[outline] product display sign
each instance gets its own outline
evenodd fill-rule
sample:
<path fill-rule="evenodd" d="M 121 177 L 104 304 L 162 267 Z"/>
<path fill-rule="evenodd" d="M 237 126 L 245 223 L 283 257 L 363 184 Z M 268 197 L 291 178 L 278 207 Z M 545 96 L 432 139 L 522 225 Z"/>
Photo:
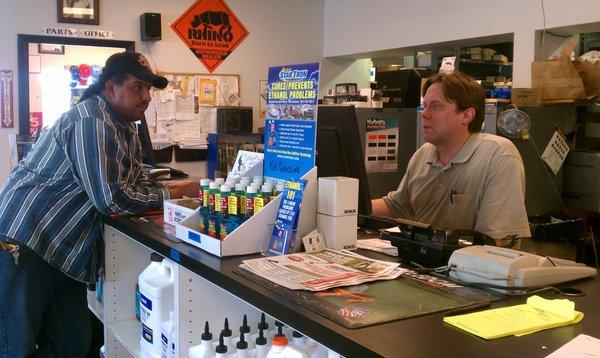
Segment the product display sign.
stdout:
<path fill-rule="evenodd" d="M 372 118 L 366 118 L 365 165 L 367 173 L 392 172 L 396 172 L 398 168 L 399 132 L 399 119 L 387 119 L 374 117 Z"/>
<path fill-rule="evenodd" d="M 249 33 L 236 16 L 223 0 L 198 0 L 183 13 L 171 26 L 171 27 L 178 35 L 199 60 L 203 63 L 211 74 L 234 50 L 248 35 Z"/>
<path fill-rule="evenodd" d="M 298 179 L 315 166 L 316 123 L 319 80 L 319 63 L 302 64 L 278 66 L 269 68 L 267 88 L 267 105 L 264 138 L 265 145 L 264 176 L 279 179 Z"/>
<path fill-rule="evenodd" d="M 267 251 L 267 255 L 279 255 L 288 254 L 293 252 L 297 233 L 298 222 L 303 194 L 307 181 L 303 179 L 296 181 L 286 181 L 276 218 L 272 234 Z"/>

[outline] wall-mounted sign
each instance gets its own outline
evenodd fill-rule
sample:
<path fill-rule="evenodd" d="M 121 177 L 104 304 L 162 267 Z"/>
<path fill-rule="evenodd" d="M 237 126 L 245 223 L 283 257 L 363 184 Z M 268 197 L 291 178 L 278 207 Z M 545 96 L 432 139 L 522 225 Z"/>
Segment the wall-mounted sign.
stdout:
<path fill-rule="evenodd" d="M 77 29 L 73 28 L 53 27 L 43 27 L 42 30 L 42 34 L 52 36 L 74 37 L 87 38 L 107 39 L 111 39 L 115 37 L 114 31 L 101 30 L 95 29 Z"/>
<path fill-rule="evenodd" d="M 198 0 L 181 15 L 171 26 L 186 45 L 211 73 L 219 66 L 248 35 L 248 32 L 235 15 L 223 0 Z"/>
<path fill-rule="evenodd" d="M 0 116 L 1 128 L 14 128 L 13 100 L 13 70 L 0 70 Z"/>

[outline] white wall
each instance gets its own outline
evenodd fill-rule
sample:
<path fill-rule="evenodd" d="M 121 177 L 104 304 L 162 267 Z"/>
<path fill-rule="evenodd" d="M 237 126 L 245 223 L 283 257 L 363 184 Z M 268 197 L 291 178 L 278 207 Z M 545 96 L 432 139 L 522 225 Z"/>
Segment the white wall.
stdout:
<path fill-rule="evenodd" d="M 337 57 L 339 58 L 327 58 L 323 59 L 321 67 L 322 68 L 320 80 L 319 95 L 320 98 L 327 95 L 327 91 L 331 89 L 335 90 L 335 84 L 340 83 L 357 83 L 357 89 L 369 88 L 369 70 L 371 62 L 370 59 L 359 59 L 357 60 Z"/>
<path fill-rule="evenodd" d="M 200 62 L 169 27 L 194 1 L 190 0 L 100 0 L 100 26 L 69 24 L 58 24 L 56 20 L 56 0 L 1 0 L 0 23 L 0 47 L 4 51 L 0 58 L 0 70 L 12 70 L 17 76 L 17 34 L 41 34 L 42 27 L 58 27 L 89 28 L 115 31 L 115 40 L 136 40 L 136 50 L 148 55 L 149 51 L 160 70 L 180 72 L 208 72 Z M 215 73 L 239 73 L 240 78 L 242 105 L 254 106 L 255 129 L 260 125 L 258 121 L 258 84 L 260 79 L 266 79 L 269 66 L 282 64 L 320 61 L 323 53 L 323 0 L 286 1 L 276 0 L 226 0 L 227 4 L 249 31 L 249 35 L 220 66 Z M 145 12 L 158 12 L 162 14 L 162 40 L 147 46 L 139 41 L 139 15 Z M 14 129 L 0 129 L 0 153 L 8 152 L 7 135 L 18 131 L 18 86 L 15 78 L 14 88 L 15 98 L 13 103 L 16 123 Z M 0 183 L 4 182 L 9 173 L 9 158 L 6 153 L 0 156 Z"/>
<path fill-rule="evenodd" d="M 458 0 L 450 1 L 428 0 L 409 1 L 387 0 L 368 1 L 364 0 L 325 0 L 324 56 L 329 57 L 408 47 L 510 33 L 514 33 L 514 55 L 513 80 L 516 87 L 530 87 L 530 63 L 534 60 L 535 44 L 535 31 L 544 28 L 541 3 L 545 5 L 546 28 L 557 28 L 592 23 L 598 25 L 587 27 L 588 31 L 600 31 L 600 0 Z"/>

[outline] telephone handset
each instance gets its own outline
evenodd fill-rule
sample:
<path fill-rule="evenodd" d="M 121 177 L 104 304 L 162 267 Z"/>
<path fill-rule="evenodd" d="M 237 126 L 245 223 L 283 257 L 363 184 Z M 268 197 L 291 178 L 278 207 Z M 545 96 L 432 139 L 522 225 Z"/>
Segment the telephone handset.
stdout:
<path fill-rule="evenodd" d="M 397 231 L 381 231 L 380 237 L 389 241 L 398 248 L 399 257 L 404 261 L 415 263 L 427 267 L 436 267 L 446 265 L 450 256 L 454 250 L 467 246 L 474 245 L 486 245 L 495 246 L 495 240 L 488 235 L 473 230 L 463 229 L 435 229 L 426 224 L 404 219 L 395 219 L 398 229 Z"/>

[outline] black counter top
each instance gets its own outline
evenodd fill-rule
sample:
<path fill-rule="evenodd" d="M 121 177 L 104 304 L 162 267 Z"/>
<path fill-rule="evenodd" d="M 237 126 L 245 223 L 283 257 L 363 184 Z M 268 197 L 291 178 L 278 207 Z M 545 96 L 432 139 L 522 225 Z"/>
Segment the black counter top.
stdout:
<path fill-rule="evenodd" d="M 397 357 L 428 357 L 432 356 L 459 357 L 482 357 L 510 356 L 544 357 L 582 333 L 600 338 L 600 314 L 596 313 L 600 297 L 600 284 L 597 279 L 586 279 L 571 285 L 584 291 L 586 295 L 582 297 L 571 297 L 577 310 L 584 313 L 584 319 L 579 323 L 543 331 L 520 337 L 509 337 L 486 341 L 442 322 L 443 314 L 438 313 L 356 329 L 348 329 L 326 318 L 239 275 L 234 272 L 242 261 L 260 255 L 251 255 L 220 258 L 183 242 L 175 242 L 165 234 L 127 218 L 115 218 L 105 222 L 135 240 L 179 264 L 238 297 L 251 305 L 314 339 L 346 357 L 365 357 L 374 356 Z M 510 298 L 493 303 L 492 308 L 524 303 L 526 298 Z M 549 298 L 565 298 L 552 294 L 543 296 Z"/>

